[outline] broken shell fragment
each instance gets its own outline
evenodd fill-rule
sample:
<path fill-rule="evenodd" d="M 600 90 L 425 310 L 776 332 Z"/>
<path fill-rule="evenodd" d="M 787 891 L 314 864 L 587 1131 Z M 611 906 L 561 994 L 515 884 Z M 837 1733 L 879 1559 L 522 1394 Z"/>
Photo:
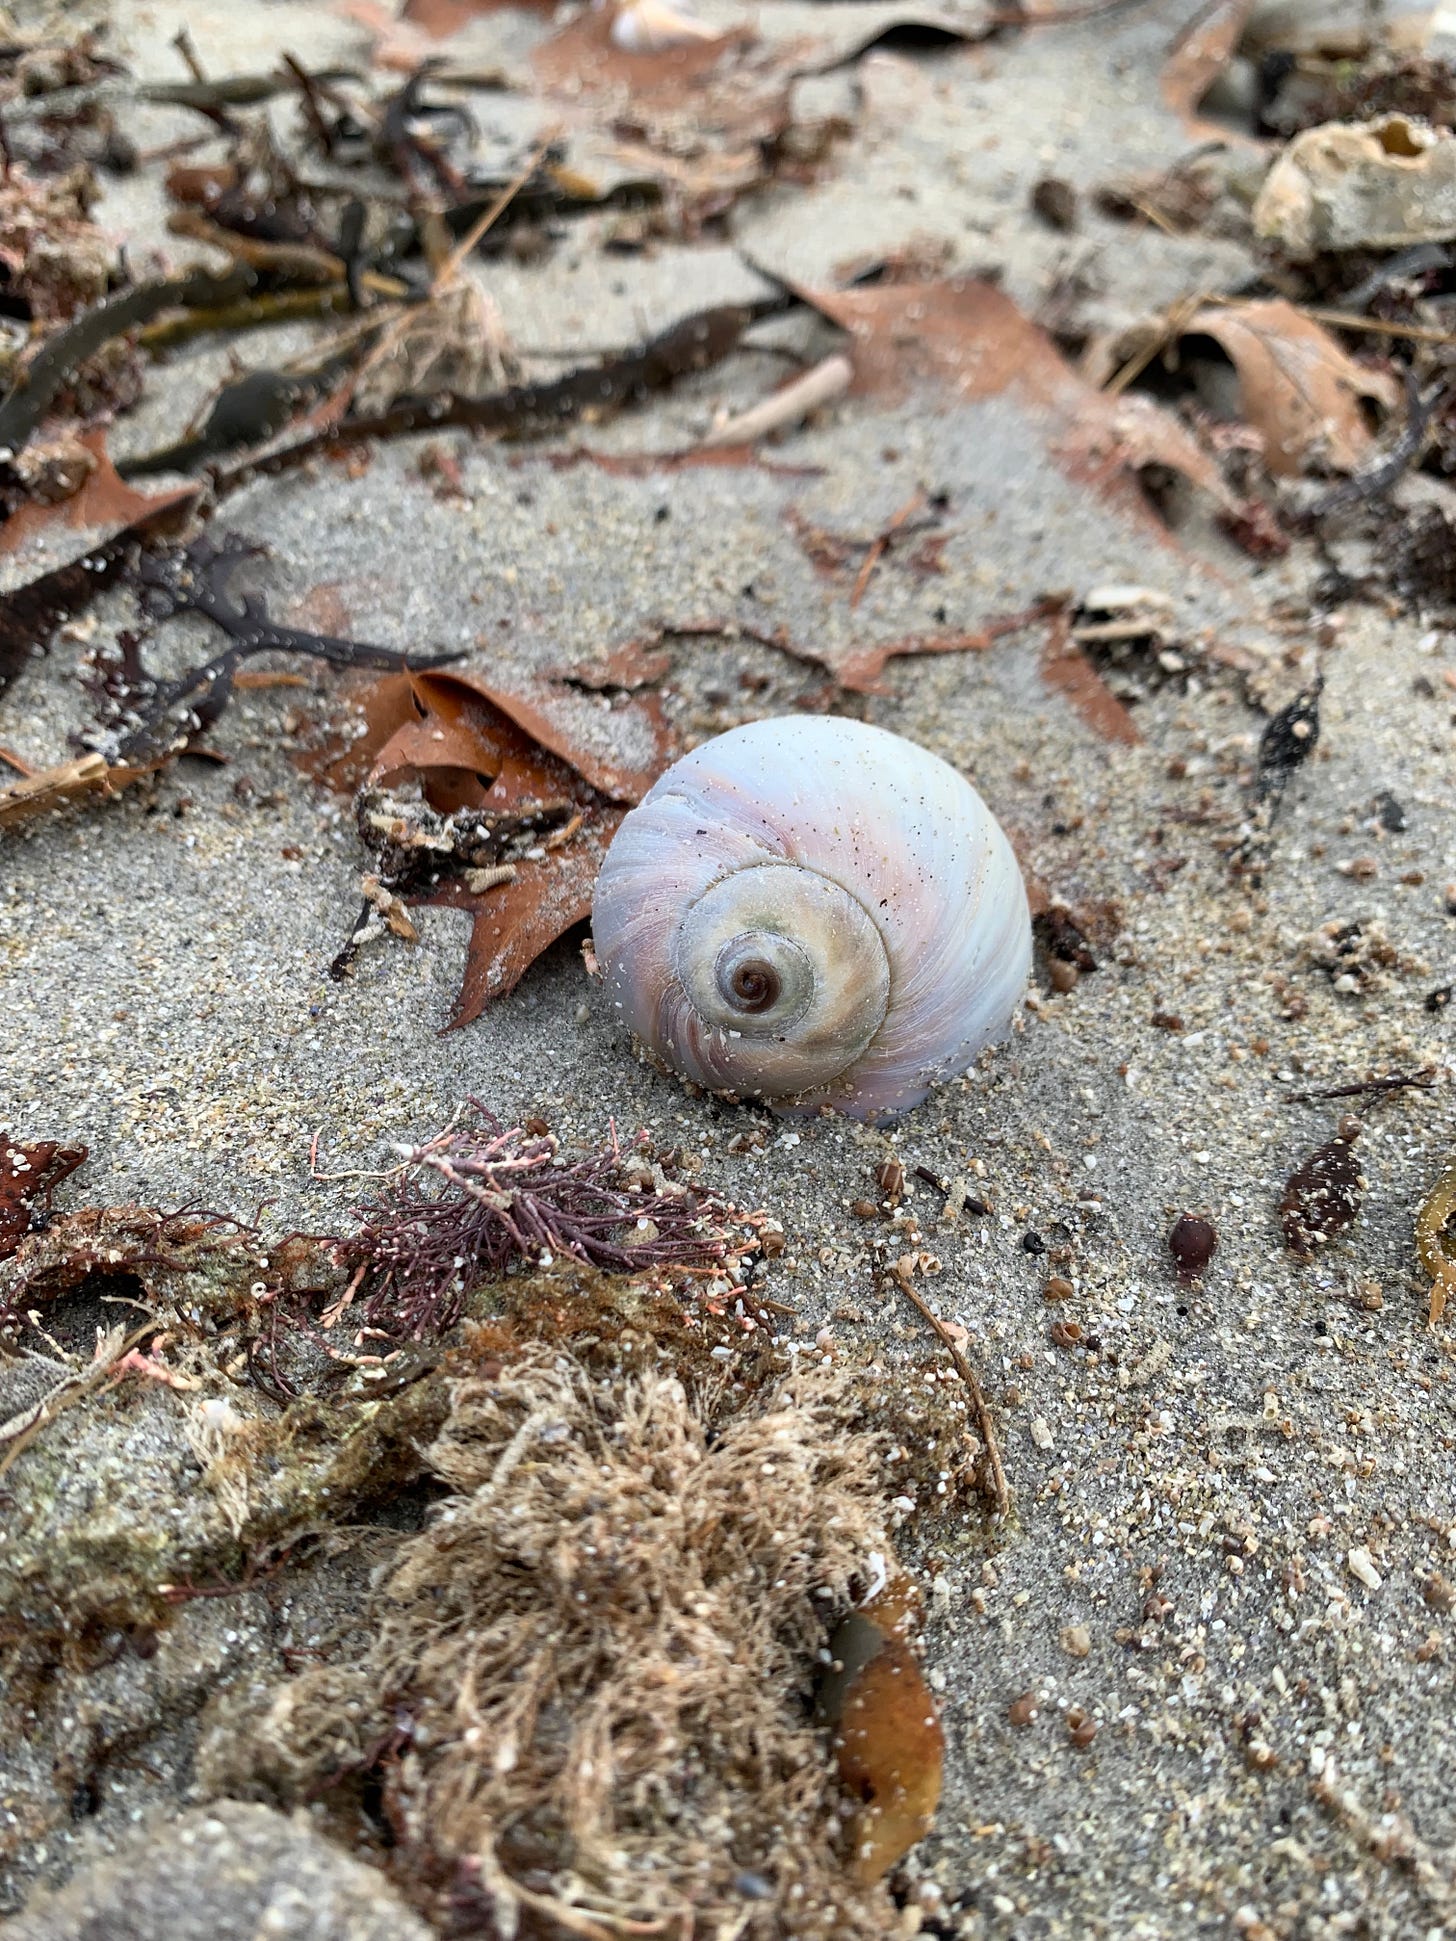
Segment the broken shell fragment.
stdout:
<path fill-rule="evenodd" d="M 1409 116 L 1393 114 L 1363 123 L 1326 123 L 1295 136 L 1272 166 L 1254 205 L 1253 224 L 1257 235 L 1296 261 L 1308 261 L 1326 251 L 1398 249 L 1415 243 L 1444 241 L 1456 236 L 1456 135 Z"/>
<path fill-rule="evenodd" d="M 711 42 L 719 38 L 718 30 L 694 16 L 669 4 L 667 0 L 632 0 L 617 11 L 610 27 L 610 38 L 614 46 L 629 54 L 652 55 L 687 46 Z"/>

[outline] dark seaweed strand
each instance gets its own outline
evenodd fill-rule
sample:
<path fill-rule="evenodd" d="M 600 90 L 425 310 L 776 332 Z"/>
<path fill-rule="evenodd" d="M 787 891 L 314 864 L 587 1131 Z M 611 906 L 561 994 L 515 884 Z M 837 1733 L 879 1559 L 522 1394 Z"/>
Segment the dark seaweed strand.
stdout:
<path fill-rule="evenodd" d="M 50 337 L 0 407 L 0 455 L 9 460 L 27 443 L 52 402 L 74 370 L 112 339 L 151 320 L 166 309 L 209 307 L 236 300 L 256 286 L 256 273 L 243 267 L 221 274 L 198 271 L 183 277 L 139 284 L 92 307 Z"/>
<path fill-rule="evenodd" d="M 427 399 L 407 400 L 373 416 L 346 421 L 285 448 L 248 461 L 216 480 L 217 497 L 255 478 L 287 470 L 329 450 L 374 439 L 385 439 L 419 432 L 461 428 L 507 437 L 540 434 L 576 419 L 588 410 L 604 412 L 623 408 L 669 386 L 679 378 L 714 366 L 730 354 L 750 324 L 787 307 L 794 299 L 776 295 L 751 304 L 717 306 L 680 321 L 636 349 L 572 371 L 548 383 L 527 383 L 479 399 L 447 393 Z"/>
<path fill-rule="evenodd" d="M 154 681 L 139 668 L 141 692 L 129 702 L 140 720 L 116 748 L 116 758 L 126 762 L 152 759 L 176 745 L 180 724 L 170 719 L 184 703 L 188 704 L 184 741 L 215 722 L 232 697 L 234 672 L 243 661 L 265 652 L 301 654 L 339 666 L 395 671 L 438 667 L 459 658 L 457 654 L 414 656 L 397 649 L 307 631 L 273 622 L 262 599 L 250 595 L 236 601 L 227 590 L 236 565 L 258 550 L 234 534 L 215 540 L 205 533 L 181 552 L 142 557 L 137 568 L 138 580 L 155 616 L 163 620 L 188 611 L 207 619 L 229 636 L 231 644 L 212 659 L 170 681 Z"/>

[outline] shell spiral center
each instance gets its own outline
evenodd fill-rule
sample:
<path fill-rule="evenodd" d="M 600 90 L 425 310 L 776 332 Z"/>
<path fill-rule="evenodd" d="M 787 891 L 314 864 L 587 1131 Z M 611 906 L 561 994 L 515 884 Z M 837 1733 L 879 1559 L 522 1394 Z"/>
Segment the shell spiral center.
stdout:
<path fill-rule="evenodd" d="M 825 1084 L 854 1062 L 872 1040 L 889 1007 L 890 967 L 881 936 L 860 902 L 840 884 L 803 866 L 774 861 L 730 872 L 708 887 L 683 915 L 674 941 L 671 964 L 700 1032 L 709 1032 L 723 1055 L 734 1045 L 732 1081 L 746 1088 L 771 1083 L 783 1094 Z M 708 1045 L 699 1046 L 717 1064 Z"/>

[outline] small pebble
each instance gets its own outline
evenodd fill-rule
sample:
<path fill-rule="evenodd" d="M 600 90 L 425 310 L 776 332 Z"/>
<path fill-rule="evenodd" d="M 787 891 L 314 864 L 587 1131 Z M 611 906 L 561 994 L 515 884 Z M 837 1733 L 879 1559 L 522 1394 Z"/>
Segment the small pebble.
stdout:
<path fill-rule="evenodd" d="M 1167 1244 L 1180 1280 L 1191 1281 L 1200 1277 L 1213 1257 L 1218 1243 L 1217 1231 L 1212 1222 L 1201 1216 L 1184 1213 L 1178 1218 L 1168 1236 Z"/>
<path fill-rule="evenodd" d="M 1024 1728 L 1032 1724 L 1038 1715 L 1039 1703 L 1035 1693 L 1027 1691 L 1011 1702 L 1008 1708 L 1008 1720 L 1014 1727 Z"/>

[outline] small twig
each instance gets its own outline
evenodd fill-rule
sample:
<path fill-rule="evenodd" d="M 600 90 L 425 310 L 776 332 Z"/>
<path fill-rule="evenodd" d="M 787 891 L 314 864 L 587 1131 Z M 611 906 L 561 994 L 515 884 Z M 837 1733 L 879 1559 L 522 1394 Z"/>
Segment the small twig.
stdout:
<path fill-rule="evenodd" d="M 157 1331 L 158 1322 L 153 1318 L 124 1336 L 119 1328 L 98 1345 L 96 1358 L 84 1368 L 68 1375 L 27 1410 L 0 1426 L 0 1443 L 7 1445 L 0 1461 L 0 1478 L 7 1473 L 21 1454 L 59 1415 L 79 1401 L 117 1367 L 143 1339 Z"/>
<path fill-rule="evenodd" d="M 712 428 L 700 442 L 700 449 L 706 450 L 749 445 L 773 431 L 796 423 L 846 393 L 852 380 L 853 368 L 849 358 L 836 352 L 780 388 L 757 405 L 736 416 L 729 416 Z"/>
<path fill-rule="evenodd" d="M 1209 292 L 1198 291 L 1173 304 L 1164 314 L 1160 327 L 1143 347 L 1132 354 L 1102 388 L 1106 396 L 1118 396 L 1136 379 L 1149 364 L 1183 334 L 1189 322 L 1210 299 Z M 1153 220 L 1152 210 L 1144 209 L 1143 213 Z"/>
<path fill-rule="evenodd" d="M 850 602 L 851 611 L 858 607 L 876 566 L 888 547 L 892 538 L 925 501 L 924 492 L 918 491 L 894 514 L 889 523 L 872 541 L 855 583 Z"/>
<path fill-rule="evenodd" d="M 978 1376 L 944 1322 L 937 1316 L 907 1275 L 892 1270 L 891 1277 L 947 1348 L 957 1373 L 968 1390 L 977 1427 L 984 1446 L 989 1495 L 999 1516 L 1008 1515 L 1010 1507 L 1010 1493 L 990 1408 Z"/>
<path fill-rule="evenodd" d="M 437 290 L 452 281 L 486 234 L 525 187 L 540 166 L 557 138 L 558 131 L 552 130 L 538 142 L 522 167 L 474 222 L 442 262 L 433 284 Z"/>
<path fill-rule="evenodd" d="M 310 1146 L 310 1165 L 309 1176 L 312 1181 L 323 1183 L 362 1178 L 392 1178 L 406 1170 L 407 1161 L 393 1168 L 385 1169 L 353 1169 L 330 1173 L 320 1172 L 317 1168 L 317 1155 L 321 1129 L 313 1134 Z"/>
<path fill-rule="evenodd" d="M 332 159 L 335 146 L 334 132 L 323 113 L 320 94 L 313 77 L 291 52 L 283 52 L 282 64 L 298 83 L 304 116 L 323 154 Z"/>
<path fill-rule="evenodd" d="M 1412 1075 L 1392 1075 L 1344 1085 L 1295 1093 L 1286 1095 L 1283 1102 L 1287 1104 L 1300 1104 L 1374 1093 L 1387 1093 L 1410 1088 L 1429 1091 L 1435 1089 L 1437 1082 L 1436 1067 L 1427 1067 Z"/>

